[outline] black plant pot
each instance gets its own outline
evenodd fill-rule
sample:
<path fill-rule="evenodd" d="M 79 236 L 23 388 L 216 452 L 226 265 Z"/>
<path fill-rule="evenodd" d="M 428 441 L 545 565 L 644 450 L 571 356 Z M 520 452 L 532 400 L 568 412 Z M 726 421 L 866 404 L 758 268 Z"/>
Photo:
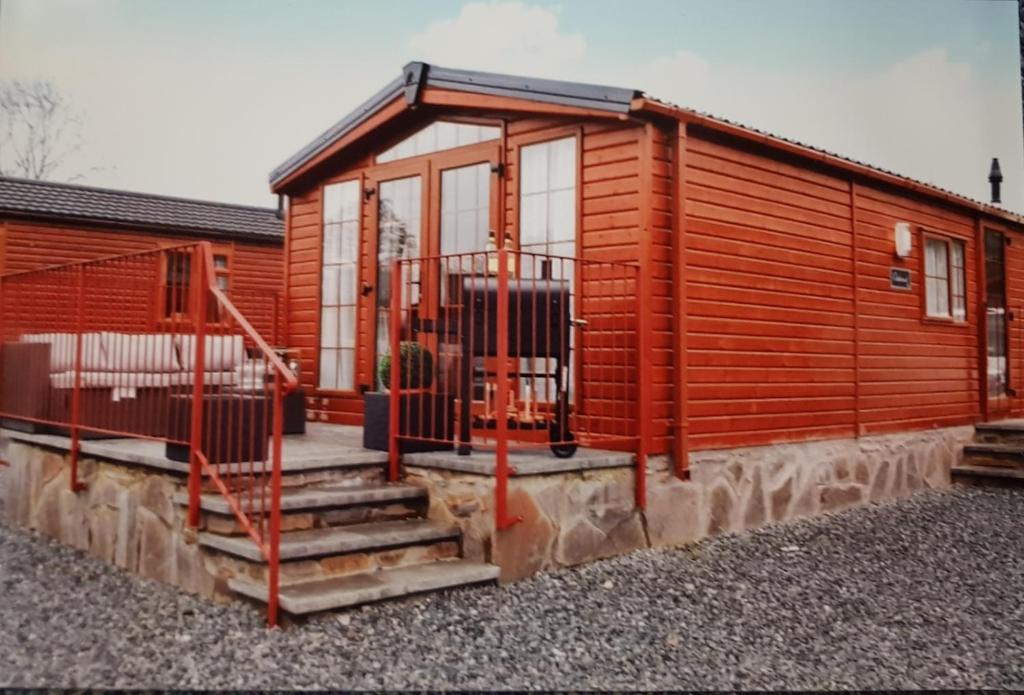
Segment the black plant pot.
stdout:
<path fill-rule="evenodd" d="M 400 440 L 400 452 L 407 453 L 449 450 L 453 449 L 455 402 L 454 395 L 423 393 L 403 394 L 400 399 L 400 436 L 442 441 L 430 441 Z M 363 446 L 368 449 L 383 451 L 389 450 L 390 394 L 383 392 L 366 392 L 364 396 L 364 413 Z"/>

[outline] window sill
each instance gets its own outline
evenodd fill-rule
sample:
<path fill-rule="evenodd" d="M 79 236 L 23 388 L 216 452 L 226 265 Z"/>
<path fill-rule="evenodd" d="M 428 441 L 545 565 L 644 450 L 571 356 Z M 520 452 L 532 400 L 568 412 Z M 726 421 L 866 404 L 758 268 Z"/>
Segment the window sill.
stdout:
<path fill-rule="evenodd" d="M 924 324 L 940 325 L 963 326 L 965 327 L 969 325 L 966 319 L 955 319 L 951 317 L 931 316 L 923 316 L 921 320 Z"/>

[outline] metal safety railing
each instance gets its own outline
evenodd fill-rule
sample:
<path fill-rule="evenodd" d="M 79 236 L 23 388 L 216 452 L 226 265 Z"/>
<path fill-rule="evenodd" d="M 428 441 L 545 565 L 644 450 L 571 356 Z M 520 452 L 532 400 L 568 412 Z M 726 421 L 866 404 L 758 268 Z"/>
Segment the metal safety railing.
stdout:
<path fill-rule="evenodd" d="M 298 383 L 278 355 L 218 285 L 210 245 L 204 242 L 7 275 L 0 278 L 0 416 L 7 426 L 37 428 L 69 436 L 70 486 L 76 491 L 85 487 L 77 470 L 82 438 L 127 437 L 166 442 L 166 456 L 189 463 L 188 523 L 195 528 L 200 522 L 202 493 L 219 493 L 268 562 L 268 622 L 276 625 L 279 565 L 281 466 L 284 398 Z M 270 306 L 259 324 L 276 333 L 280 303 L 274 292 L 266 292 Z"/>
<path fill-rule="evenodd" d="M 641 398 L 650 367 L 643 362 L 642 297 L 644 280 L 635 264 L 563 257 L 510 249 L 396 260 L 389 270 L 391 278 L 378 289 L 389 293 L 378 305 L 389 307 L 378 321 L 378 372 L 382 387 L 389 388 L 390 478 L 398 479 L 402 451 L 449 448 L 465 455 L 475 449 L 494 450 L 497 528 L 505 529 L 519 520 L 506 508 L 510 450 L 550 450 L 556 457 L 571 457 L 579 446 L 636 452 L 637 502 L 642 507 L 645 497 L 646 439 L 643 435 Z"/>

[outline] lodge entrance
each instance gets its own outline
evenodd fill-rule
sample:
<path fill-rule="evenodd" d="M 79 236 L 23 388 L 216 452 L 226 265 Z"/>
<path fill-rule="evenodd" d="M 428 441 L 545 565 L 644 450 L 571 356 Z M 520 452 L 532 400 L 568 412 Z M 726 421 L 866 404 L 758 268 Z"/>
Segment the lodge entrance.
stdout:
<path fill-rule="evenodd" d="M 1010 385 L 1010 347 L 1008 323 L 1015 318 L 1008 307 L 1005 256 L 1006 236 L 1002 232 L 987 228 L 984 233 L 985 295 L 984 316 L 986 336 L 985 376 L 990 416 L 1009 410 L 1011 397 L 1015 395 Z"/>
<path fill-rule="evenodd" d="M 378 166 L 368 171 L 366 188 L 375 201 L 370 213 L 370 237 L 375 243 L 375 286 L 367 293 L 372 319 L 369 323 L 374 335 L 364 343 L 371 351 L 369 363 L 374 366 L 374 388 L 379 390 L 381 385 L 377 367 L 382 356 L 389 353 L 389 330 L 393 263 L 396 259 L 433 258 L 443 255 L 485 252 L 491 232 L 499 230 L 497 170 L 499 152 L 497 142 L 486 142 Z M 442 301 L 439 271 L 435 264 L 414 264 L 406 266 L 415 276 L 402 279 L 402 305 L 414 307 L 416 320 L 427 320 L 436 314 Z M 433 354 L 438 355 L 438 345 L 430 345 Z"/>

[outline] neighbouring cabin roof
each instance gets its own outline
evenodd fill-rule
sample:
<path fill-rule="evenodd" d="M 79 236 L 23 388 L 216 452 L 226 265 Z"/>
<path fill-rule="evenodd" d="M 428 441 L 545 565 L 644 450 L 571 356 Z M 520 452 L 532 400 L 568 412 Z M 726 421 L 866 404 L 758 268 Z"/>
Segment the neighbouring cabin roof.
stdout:
<path fill-rule="evenodd" d="M 176 233 L 212 237 L 221 237 L 264 242 L 283 242 L 284 229 L 275 209 L 213 202 L 61 183 L 6 177 L 0 177 L 0 217 L 6 215 L 47 221 L 74 222 L 148 230 L 163 233 Z"/>
<path fill-rule="evenodd" d="M 942 199 L 1018 223 L 1024 223 L 1024 216 L 985 203 L 961 194 L 795 140 L 783 137 L 716 116 L 659 100 L 639 90 L 571 82 L 445 68 L 414 61 L 404 67 L 402 74 L 271 172 L 270 183 L 274 188 L 300 170 L 336 142 L 368 120 L 403 93 L 407 107 L 416 106 L 422 89 L 429 87 L 480 95 L 499 96 L 556 105 L 582 108 L 626 116 L 644 112 L 698 123 L 706 127 L 812 159 Z M 983 165 L 978 176 L 985 175 Z"/>

